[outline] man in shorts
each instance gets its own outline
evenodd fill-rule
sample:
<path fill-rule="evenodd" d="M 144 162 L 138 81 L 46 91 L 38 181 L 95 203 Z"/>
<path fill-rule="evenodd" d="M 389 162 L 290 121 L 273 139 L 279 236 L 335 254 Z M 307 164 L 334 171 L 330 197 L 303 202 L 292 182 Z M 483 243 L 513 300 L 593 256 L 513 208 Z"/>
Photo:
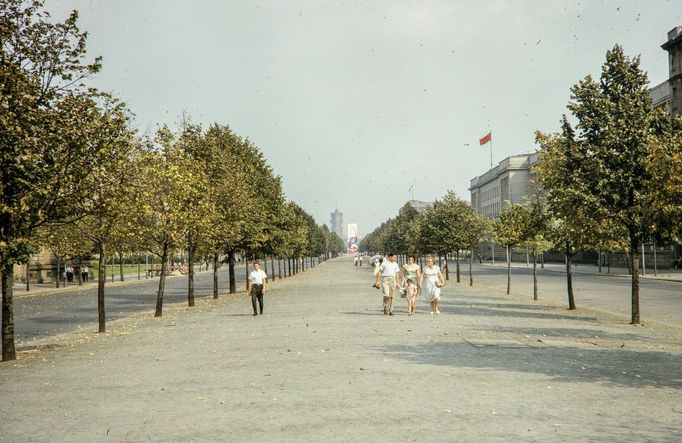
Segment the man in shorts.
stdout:
<path fill-rule="evenodd" d="M 399 276 L 400 272 L 398 264 L 396 262 L 396 256 L 394 252 L 390 252 L 386 260 L 383 261 L 379 267 L 379 271 L 376 276 L 374 286 L 378 288 L 380 283 L 383 295 L 384 315 L 393 315 L 393 301 L 396 291 L 399 287 Z"/>

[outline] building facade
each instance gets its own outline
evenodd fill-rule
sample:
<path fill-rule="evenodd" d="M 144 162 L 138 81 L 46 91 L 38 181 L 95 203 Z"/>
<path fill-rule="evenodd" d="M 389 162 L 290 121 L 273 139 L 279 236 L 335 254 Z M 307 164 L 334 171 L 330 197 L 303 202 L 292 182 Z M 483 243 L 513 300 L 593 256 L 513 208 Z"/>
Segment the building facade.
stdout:
<path fill-rule="evenodd" d="M 672 117 L 676 117 L 682 115 L 682 26 L 678 26 L 667 33 L 668 40 L 661 47 L 668 52 L 669 64 L 669 78 L 666 83 L 668 84 L 669 104 L 668 110 Z"/>
<path fill-rule="evenodd" d="M 330 231 L 335 233 L 342 239 L 344 238 L 343 231 L 343 213 L 339 212 L 337 207 L 335 211 L 330 214 Z"/>
<path fill-rule="evenodd" d="M 480 176 L 471 179 L 469 190 L 471 194 L 471 205 L 478 213 L 494 219 L 502 209 L 505 201 L 515 204 L 523 202 L 532 192 L 533 187 L 532 183 L 533 177 L 532 168 L 538 161 L 538 153 L 530 153 L 511 156 L 504 159 L 496 166 Z"/>

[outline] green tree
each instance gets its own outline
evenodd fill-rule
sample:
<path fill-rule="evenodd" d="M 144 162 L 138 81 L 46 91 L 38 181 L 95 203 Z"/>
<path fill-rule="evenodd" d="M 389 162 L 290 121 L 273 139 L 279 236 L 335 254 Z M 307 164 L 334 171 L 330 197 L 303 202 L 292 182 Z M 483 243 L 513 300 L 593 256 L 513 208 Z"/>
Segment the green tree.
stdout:
<path fill-rule="evenodd" d="M 510 295 L 511 277 L 511 248 L 521 243 L 523 239 L 523 234 L 527 217 L 527 211 L 520 205 L 511 204 L 507 203 L 498 216 L 498 220 L 495 221 L 493 227 L 493 238 L 496 243 L 505 245 L 507 253 L 507 286 L 506 293 Z"/>
<path fill-rule="evenodd" d="M 216 216 L 205 240 L 206 249 L 213 257 L 213 286 L 214 298 L 218 298 L 218 269 L 220 262 L 219 258 L 222 253 L 227 253 L 227 257 L 229 269 L 229 283 L 230 293 L 236 292 L 236 283 L 234 273 L 234 255 L 248 221 L 247 216 L 253 205 L 248 187 L 246 172 L 239 164 L 239 158 L 232 153 L 231 144 L 239 143 L 239 139 L 227 126 L 212 124 L 204 135 L 204 149 L 195 153 L 196 156 L 201 156 L 209 175 L 210 187 L 209 196 L 215 206 Z"/>
<path fill-rule="evenodd" d="M 651 225 L 646 204 L 652 189 L 648 187 L 650 175 L 645 166 L 652 139 L 663 132 L 668 118 L 654 110 L 648 90 L 648 81 L 645 73 L 639 68 L 639 57 L 628 58 L 619 45 L 609 50 L 598 82 L 588 76 L 571 88 L 571 100 L 568 107 L 578 122 L 575 137 L 570 136 L 573 130 L 564 118 L 563 132 L 566 143 L 573 150 L 572 158 L 583 160 L 574 162 L 573 184 L 580 192 L 585 206 L 596 210 L 590 217 L 598 221 L 604 219 L 627 232 L 629 252 L 631 259 L 632 282 L 631 287 L 632 308 L 631 323 L 640 324 L 639 297 L 639 246 L 643 240 L 651 235 Z M 550 188 L 554 185 L 546 182 Z"/>
<path fill-rule="evenodd" d="M 544 203 L 540 199 L 540 195 L 536 192 L 532 198 L 522 206 L 525 213 L 524 216 L 525 221 L 521 235 L 521 242 L 531 253 L 533 265 L 533 299 L 538 301 L 537 268 L 537 255 L 551 248 L 550 235 L 550 216 Z"/>
<path fill-rule="evenodd" d="M 660 238 L 682 244 L 682 191 L 682 140 L 682 132 L 678 129 L 682 127 L 682 118 L 677 118 L 672 131 L 667 131 L 652 141 L 650 145 L 648 154 L 644 162 L 644 166 L 648 176 L 647 186 L 650 190 L 647 196 L 646 206 L 649 210 L 648 217 L 651 222 L 653 230 Z"/>
<path fill-rule="evenodd" d="M 145 244 L 150 248 L 150 252 L 161 258 L 161 268 L 155 313 L 156 317 L 162 316 L 166 274 L 170 254 L 182 243 L 183 230 L 187 225 L 188 212 L 185 207 L 189 199 L 188 192 L 191 188 L 192 178 L 192 171 L 186 169 L 182 150 L 178 146 L 176 136 L 165 126 L 157 131 L 154 145 L 147 148 L 143 155 L 145 185 L 138 195 L 143 210 L 139 224 Z"/>
<path fill-rule="evenodd" d="M 488 218 L 478 214 L 470 206 L 471 210 L 466 211 L 463 215 L 464 233 L 464 243 L 467 244 L 470 252 L 469 265 L 469 282 L 470 286 L 473 286 L 473 280 L 472 263 L 474 259 L 474 252 L 484 237 L 489 234 L 492 228 L 492 223 Z"/>
<path fill-rule="evenodd" d="M 200 126 L 193 124 L 186 118 L 176 143 L 183 174 L 187 180 L 187 186 L 182 193 L 184 215 L 181 228 L 181 241 L 187 253 L 188 306 L 192 308 L 195 304 L 194 293 L 194 265 L 199 249 L 209 240 L 216 229 L 219 215 L 217 205 L 211 194 L 213 187 L 212 179 L 216 177 L 212 172 L 213 166 L 209 161 L 216 161 L 215 157 L 210 159 L 204 154 L 209 150 Z M 214 288 L 214 299 L 217 295 L 217 288 Z"/>
<path fill-rule="evenodd" d="M 14 264 L 25 262 L 31 250 L 31 239 L 34 229 L 47 223 L 69 221 L 82 215 L 82 208 L 67 203 L 87 198 L 80 191 L 79 183 L 92 171 L 93 152 L 90 146 L 80 143 L 79 136 L 80 123 L 73 125 L 92 92 L 84 87 L 82 80 L 102 67 L 99 58 L 90 64 L 84 63 L 86 34 L 77 27 L 78 14 L 74 11 L 64 22 L 54 22 L 44 10 L 42 1 L 0 0 L 0 116 L 0 168 L 2 179 L 0 190 L 0 271 L 2 275 L 2 348 L 3 360 L 15 360 L 12 281 Z"/>

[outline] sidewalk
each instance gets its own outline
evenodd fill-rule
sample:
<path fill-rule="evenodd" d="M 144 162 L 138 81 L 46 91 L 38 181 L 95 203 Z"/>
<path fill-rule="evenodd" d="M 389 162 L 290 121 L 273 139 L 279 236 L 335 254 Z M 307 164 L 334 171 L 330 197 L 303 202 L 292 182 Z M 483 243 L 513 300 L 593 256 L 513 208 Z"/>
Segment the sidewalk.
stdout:
<path fill-rule="evenodd" d="M 612 315 L 586 310 L 571 312 L 547 301 L 533 302 L 521 296 L 502 296 L 484 287 L 449 282 L 443 289 L 442 315 L 430 316 L 423 300 L 419 300 L 416 316 L 407 317 L 403 299 L 397 299 L 396 316 L 383 316 L 380 292 L 372 288 L 371 268 L 357 268 L 345 257 L 326 262 L 294 277 L 274 282 L 265 296 L 265 315 L 252 317 L 249 298 L 243 294 L 199 300 L 193 309 L 179 304 L 165 307 L 162 319 L 146 314 L 108 323 L 108 334 L 82 332 L 47 338 L 37 347 L 20 351 L 19 360 L 0 364 L 0 435 L 6 441 L 352 441 L 483 442 L 681 441 L 682 329 L 667 327 L 634 327 Z"/>
<path fill-rule="evenodd" d="M 607 267 L 602 267 L 602 271 L 600 274 L 598 266 L 583 264 L 572 264 L 572 270 L 574 274 L 583 274 L 598 275 L 614 277 L 631 278 L 627 268 L 617 267 L 611 267 L 610 272 Z M 682 270 L 676 269 L 672 269 L 658 270 L 655 276 L 653 269 L 646 268 L 646 274 L 642 274 L 641 268 L 639 275 L 640 279 L 646 279 L 682 282 Z M 566 273 L 566 268 L 564 264 L 556 263 L 545 263 L 543 268 L 539 262 L 537 265 L 538 272 L 553 272 Z M 532 261 L 527 266 L 526 262 L 512 262 L 511 266 L 514 268 L 526 268 L 532 271 Z M 507 265 L 505 261 L 496 260 L 494 267 L 502 267 L 506 269 Z M 483 262 L 484 265 L 493 266 L 489 260 Z M 449 263 L 453 263 L 450 269 L 454 269 L 454 260 L 448 260 Z"/>

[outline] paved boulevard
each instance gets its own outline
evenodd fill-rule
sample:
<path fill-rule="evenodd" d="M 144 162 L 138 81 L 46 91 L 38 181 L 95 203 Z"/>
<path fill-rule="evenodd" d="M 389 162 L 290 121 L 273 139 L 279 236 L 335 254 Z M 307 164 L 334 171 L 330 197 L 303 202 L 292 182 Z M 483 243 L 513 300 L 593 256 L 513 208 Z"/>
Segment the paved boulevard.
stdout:
<path fill-rule="evenodd" d="M 16 292 L 15 320 L 17 341 L 19 346 L 36 338 L 79 329 L 97 330 L 97 310 L 95 289 L 92 285 L 85 289 L 75 289 L 64 292 L 31 295 L 20 290 Z M 630 280 L 626 278 L 575 273 L 574 287 L 577 306 L 594 308 L 630 318 Z M 658 281 L 643 279 L 641 283 L 641 316 L 644 322 L 655 321 L 682 328 L 682 282 Z M 127 282 L 111 285 L 107 282 L 105 303 L 108 321 L 117 319 L 136 313 L 154 313 L 158 278 L 138 282 L 135 276 L 129 276 Z M 567 306 L 564 273 L 539 270 L 539 297 Z M 475 265 L 474 270 L 475 283 L 486 285 L 498 293 L 506 291 L 506 268 Z M 181 276 L 167 279 L 165 303 L 186 303 L 187 279 Z M 512 292 L 532 298 L 532 277 L 530 268 L 513 268 Z M 195 298 L 212 297 L 212 271 L 196 274 Z M 224 265 L 219 272 L 220 291 L 225 293 L 227 286 L 227 269 Z M 244 290 L 244 267 L 237 265 L 236 270 L 238 290 Z M 462 264 L 462 281 L 468 285 L 468 265 Z M 456 275 L 452 271 L 450 275 L 453 284 Z M 450 269 L 455 270 L 454 262 L 450 262 Z M 369 272 L 365 265 L 362 269 Z"/>
<path fill-rule="evenodd" d="M 205 296 L 191 309 L 180 303 L 166 307 L 163 318 L 155 319 L 148 310 L 109 323 L 106 335 L 82 330 L 45 338 L 42 344 L 22 349 L 18 361 L 0 364 L 0 434 L 5 441 L 192 441 L 502 441 L 682 441 L 680 394 L 682 387 L 681 329 L 659 325 L 631 326 L 621 317 L 583 309 L 574 313 L 545 300 L 533 302 L 526 296 L 501 294 L 495 287 L 447 284 L 440 316 L 427 316 L 424 302 L 418 303 L 418 315 L 407 317 L 403 300 L 399 300 L 395 317 L 382 315 L 380 293 L 371 287 L 370 268 L 354 268 L 348 258 L 326 262 L 293 278 L 278 281 L 266 295 L 266 315 L 253 317 L 245 293 L 213 299 Z"/>

